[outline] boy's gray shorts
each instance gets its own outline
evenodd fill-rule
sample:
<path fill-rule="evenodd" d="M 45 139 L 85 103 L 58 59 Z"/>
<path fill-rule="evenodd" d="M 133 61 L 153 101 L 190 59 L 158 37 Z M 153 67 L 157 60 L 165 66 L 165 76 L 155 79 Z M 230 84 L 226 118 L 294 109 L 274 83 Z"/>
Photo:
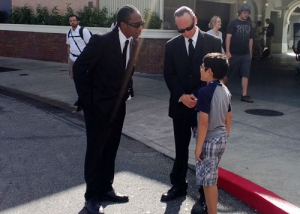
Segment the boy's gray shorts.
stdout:
<path fill-rule="evenodd" d="M 218 166 L 222 156 L 225 150 L 225 148 L 228 138 L 227 136 L 222 136 L 224 137 L 220 137 L 209 139 L 204 142 L 201 157 L 199 157 L 203 160 L 200 162 L 196 159 L 196 181 L 197 185 L 206 186 L 213 186 L 217 184 L 218 174 Z"/>

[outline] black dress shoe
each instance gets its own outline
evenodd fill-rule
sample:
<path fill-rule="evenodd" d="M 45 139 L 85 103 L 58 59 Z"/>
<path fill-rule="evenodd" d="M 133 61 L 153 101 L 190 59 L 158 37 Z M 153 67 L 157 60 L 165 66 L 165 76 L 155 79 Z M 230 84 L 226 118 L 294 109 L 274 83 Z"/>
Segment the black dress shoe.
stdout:
<path fill-rule="evenodd" d="M 206 203 L 198 201 L 198 202 L 195 203 L 191 211 L 191 214 L 208 214 L 208 212 L 207 208 Z"/>
<path fill-rule="evenodd" d="M 102 200 L 106 201 L 110 201 L 120 203 L 125 203 L 129 201 L 129 199 L 127 195 L 125 195 L 118 193 L 113 190 L 108 192 L 107 192 L 103 194 L 99 197 L 100 201 Z"/>
<path fill-rule="evenodd" d="M 104 214 L 104 210 L 103 208 L 96 199 L 92 198 L 94 199 L 87 200 L 85 203 L 85 208 L 88 212 L 90 214 Z"/>
<path fill-rule="evenodd" d="M 187 194 L 186 190 L 183 190 L 176 187 L 172 187 L 170 190 L 162 195 L 161 200 L 162 202 L 166 202 L 172 200 L 173 200 L 179 197 L 186 196 Z"/>

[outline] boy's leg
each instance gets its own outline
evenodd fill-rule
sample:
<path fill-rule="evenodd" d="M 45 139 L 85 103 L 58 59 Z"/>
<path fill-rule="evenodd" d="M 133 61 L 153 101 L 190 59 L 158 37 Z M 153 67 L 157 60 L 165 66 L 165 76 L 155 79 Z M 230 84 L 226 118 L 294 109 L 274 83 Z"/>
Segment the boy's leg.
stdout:
<path fill-rule="evenodd" d="M 216 185 L 212 186 L 203 186 L 204 191 L 206 200 L 207 209 L 209 214 L 217 214 L 217 210 L 218 196 L 218 190 Z"/>

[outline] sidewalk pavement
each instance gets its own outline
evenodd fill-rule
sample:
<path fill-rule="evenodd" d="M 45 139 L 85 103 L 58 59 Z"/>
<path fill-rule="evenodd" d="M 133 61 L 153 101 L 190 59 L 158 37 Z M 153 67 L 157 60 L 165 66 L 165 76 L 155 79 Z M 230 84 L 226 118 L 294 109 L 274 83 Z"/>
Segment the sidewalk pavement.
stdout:
<path fill-rule="evenodd" d="M 299 179 L 300 143 L 299 121 L 300 115 L 300 75 L 295 75 L 295 68 L 298 64 L 294 57 L 286 54 L 275 54 L 273 59 L 266 59 L 262 61 L 253 61 L 251 75 L 249 83 L 249 93 L 254 100 L 253 104 L 240 101 L 240 79 L 237 77 L 230 80 L 228 87 L 232 94 L 233 119 L 232 130 L 226 150 L 220 163 L 219 180 L 218 186 L 240 199 L 261 213 L 300 213 L 300 183 Z M 168 108 L 169 92 L 166 86 L 162 75 L 153 75 L 136 72 L 133 77 L 133 84 L 135 96 L 132 100 L 127 102 L 127 113 L 123 129 L 123 133 L 168 156 L 174 158 L 175 153 L 172 124 L 172 120 L 168 117 Z M 0 57 L 0 67 L 19 69 L 14 71 L 0 72 L 0 88 L 22 94 L 27 96 L 71 111 L 76 110 L 73 105 L 77 98 L 73 82 L 68 75 L 68 65 L 63 63 L 49 62 L 4 57 Z M 195 140 L 191 139 L 189 164 L 193 167 L 195 163 L 194 156 Z M 262 116 L 246 113 L 246 111 L 254 111 L 254 113 L 262 113 L 269 116 Z M 280 116 L 271 116 L 270 113 L 284 113 Z"/>

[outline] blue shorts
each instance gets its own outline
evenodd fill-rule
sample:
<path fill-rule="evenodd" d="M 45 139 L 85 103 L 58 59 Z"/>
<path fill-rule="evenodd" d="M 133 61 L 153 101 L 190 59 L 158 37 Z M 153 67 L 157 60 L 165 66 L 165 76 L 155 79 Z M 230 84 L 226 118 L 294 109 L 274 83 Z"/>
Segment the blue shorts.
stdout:
<path fill-rule="evenodd" d="M 224 152 L 226 144 L 228 140 L 228 136 L 224 136 L 222 137 L 212 138 L 204 142 L 201 157 L 202 161 L 200 163 L 196 158 L 196 181 L 197 185 L 206 186 L 213 186 L 217 184 L 218 174 L 218 166 L 221 159 L 221 157 Z"/>
<path fill-rule="evenodd" d="M 251 59 L 250 53 L 245 55 L 232 55 L 232 56 L 229 61 L 229 68 L 227 73 L 226 76 L 230 78 L 234 74 L 237 72 L 239 72 L 239 76 L 242 77 L 250 77 Z"/>

